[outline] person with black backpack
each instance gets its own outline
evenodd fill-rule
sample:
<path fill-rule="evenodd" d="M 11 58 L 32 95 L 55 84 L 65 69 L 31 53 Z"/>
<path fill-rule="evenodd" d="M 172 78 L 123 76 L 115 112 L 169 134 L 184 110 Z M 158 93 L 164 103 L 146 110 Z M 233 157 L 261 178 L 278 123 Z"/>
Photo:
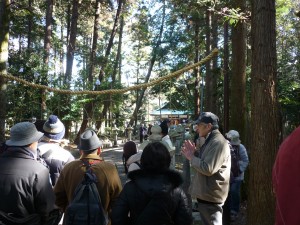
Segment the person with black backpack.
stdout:
<path fill-rule="evenodd" d="M 244 145 L 242 144 L 241 144 L 239 132 L 235 130 L 231 130 L 227 133 L 226 134 L 226 138 L 230 141 L 231 155 L 231 177 L 229 194 L 230 198 L 230 213 L 231 221 L 235 221 L 237 217 L 240 207 L 240 193 L 241 185 L 244 179 L 244 172 L 248 166 L 249 162 L 247 151 Z"/>
<path fill-rule="evenodd" d="M 111 207 L 113 203 L 117 198 L 122 188 L 121 182 L 116 167 L 111 163 L 105 162 L 100 156 L 102 144 L 95 131 L 88 129 L 80 136 L 80 143 L 78 147 L 81 155 L 80 159 L 71 162 L 65 165 L 54 187 L 54 190 L 56 198 L 55 204 L 61 208 L 64 213 L 64 224 L 69 225 L 73 224 L 96 225 L 102 225 L 101 223 L 97 222 L 108 216 L 108 224 L 110 224 L 110 219 Z M 85 211 L 84 216 L 82 213 L 83 209 Z M 93 186 L 96 186 L 96 192 Z M 89 193 L 91 194 L 86 194 L 85 190 Z M 80 201 L 83 201 L 80 207 Z M 95 203 L 95 198 L 98 201 Z"/>

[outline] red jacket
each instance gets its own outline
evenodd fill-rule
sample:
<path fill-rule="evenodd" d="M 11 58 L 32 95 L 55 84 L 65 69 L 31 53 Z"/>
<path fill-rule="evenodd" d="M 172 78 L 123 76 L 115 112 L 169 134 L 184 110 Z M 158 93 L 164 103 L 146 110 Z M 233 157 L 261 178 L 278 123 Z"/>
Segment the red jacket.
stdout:
<path fill-rule="evenodd" d="M 300 126 L 292 132 L 284 141 L 281 145 L 279 149 L 275 163 L 273 169 L 273 185 L 276 196 L 276 212 L 275 225 L 300 225 L 299 201 L 300 203 L 300 181 L 299 177 L 300 171 Z"/>

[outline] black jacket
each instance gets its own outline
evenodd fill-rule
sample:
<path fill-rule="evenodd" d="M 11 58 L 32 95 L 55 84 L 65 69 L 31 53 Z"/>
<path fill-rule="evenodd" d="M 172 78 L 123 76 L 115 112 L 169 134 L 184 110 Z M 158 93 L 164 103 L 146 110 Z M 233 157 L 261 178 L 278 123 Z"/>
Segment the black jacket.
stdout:
<path fill-rule="evenodd" d="M 185 194 L 179 186 L 182 182 L 182 179 L 179 173 L 175 171 L 169 170 L 159 174 L 149 171 L 139 170 L 129 172 L 128 177 L 132 180 L 126 183 L 117 201 L 112 209 L 112 225 L 136 224 L 151 225 L 167 225 L 171 224 L 180 225 L 188 225 L 192 224 L 192 216 L 188 206 L 188 202 Z M 130 218 L 127 217 L 130 213 Z"/>
<path fill-rule="evenodd" d="M 53 210 L 55 198 L 49 178 L 49 170 L 43 165 L 34 159 L 32 152 L 28 149 L 21 147 L 8 147 L 6 151 L 0 155 L 0 210 L 1 210 L 7 213 L 12 213 L 18 217 L 25 217 L 31 214 L 40 214 L 43 225 L 47 219 L 49 212 Z"/>

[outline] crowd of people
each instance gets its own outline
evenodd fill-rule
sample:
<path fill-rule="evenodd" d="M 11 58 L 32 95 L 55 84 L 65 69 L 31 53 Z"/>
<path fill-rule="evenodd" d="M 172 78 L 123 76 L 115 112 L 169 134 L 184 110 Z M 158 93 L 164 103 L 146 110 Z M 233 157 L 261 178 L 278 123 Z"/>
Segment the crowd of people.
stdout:
<path fill-rule="evenodd" d="M 125 142 L 123 149 L 123 158 L 124 170 L 128 178 L 123 187 L 117 169 L 114 164 L 104 161 L 101 156 L 102 148 L 102 143 L 94 130 L 88 129 L 81 134 L 78 149 L 80 153 L 80 158 L 76 160 L 70 152 L 62 148 L 59 144 L 64 136 L 65 128 L 63 124 L 56 115 L 50 115 L 43 127 L 43 132 L 39 132 L 33 123 L 27 122 L 21 122 L 14 125 L 10 130 L 10 137 L 5 143 L 0 158 L 0 221 L 16 220 L 21 222 L 15 224 L 31 224 L 54 225 L 59 223 L 63 214 L 74 197 L 74 192 L 84 176 L 88 164 L 99 182 L 96 184 L 103 208 L 109 216 L 109 225 L 130 224 L 158 225 L 167 224 L 189 225 L 193 224 L 192 209 L 186 194 L 181 187 L 183 179 L 180 173 L 172 168 L 171 163 L 172 153 L 174 146 L 168 134 L 170 127 L 170 120 L 165 120 L 159 125 L 151 126 L 147 140 L 141 139 L 138 147 L 134 141 Z M 232 220 L 236 220 L 240 207 L 240 191 L 244 178 L 244 174 L 249 162 L 247 151 L 240 139 L 239 132 L 235 130 L 231 130 L 224 135 L 219 131 L 219 118 L 211 112 L 203 112 L 193 124 L 194 137 L 184 141 L 181 147 L 181 155 L 187 159 L 195 172 L 189 190 L 191 197 L 196 200 L 201 219 L 203 225 L 222 225 L 224 221 L 224 208 L 227 202 Z M 298 224 L 298 218 L 295 213 L 293 219 L 289 216 L 291 211 L 296 208 L 291 206 L 287 211 L 287 200 L 296 203 L 297 198 L 289 198 L 284 184 L 285 180 L 295 180 L 293 175 L 285 170 L 285 164 L 292 160 L 287 158 L 287 151 L 294 151 L 296 157 L 297 144 L 295 139 L 299 132 L 299 127 L 281 147 L 273 171 L 274 189 L 278 198 L 276 220 L 278 224 Z M 237 159 L 238 173 L 233 173 L 233 157 Z M 144 136 L 144 125 L 139 132 Z"/>

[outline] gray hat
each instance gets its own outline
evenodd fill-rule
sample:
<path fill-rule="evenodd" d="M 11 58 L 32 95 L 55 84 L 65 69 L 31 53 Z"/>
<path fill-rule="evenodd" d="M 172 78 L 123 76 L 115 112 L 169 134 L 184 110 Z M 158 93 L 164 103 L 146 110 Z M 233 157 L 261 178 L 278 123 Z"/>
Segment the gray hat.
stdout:
<path fill-rule="evenodd" d="M 239 132 L 235 130 L 230 130 L 227 134 L 226 132 L 226 137 L 229 139 L 231 144 L 234 145 L 239 145 L 241 144 Z"/>
<path fill-rule="evenodd" d="M 11 146 L 25 146 L 38 141 L 44 135 L 43 133 L 38 131 L 33 123 L 29 122 L 21 122 L 16 124 L 11 128 L 10 133 L 10 139 L 6 141 L 6 145 Z"/>
<path fill-rule="evenodd" d="M 94 130 L 88 129 L 83 133 L 81 134 L 80 139 L 80 144 L 78 146 L 79 149 L 84 151 L 88 151 L 96 149 L 102 146 L 102 143 L 97 136 L 97 135 Z"/>
<path fill-rule="evenodd" d="M 204 112 L 202 113 L 201 113 L 199 117 L 195 122 L 195 124 L 204 123 L 206 124 L 211 123 L 213 125 L 218 125 L 219 118 L 214 114 L 210 112 Z"/>

